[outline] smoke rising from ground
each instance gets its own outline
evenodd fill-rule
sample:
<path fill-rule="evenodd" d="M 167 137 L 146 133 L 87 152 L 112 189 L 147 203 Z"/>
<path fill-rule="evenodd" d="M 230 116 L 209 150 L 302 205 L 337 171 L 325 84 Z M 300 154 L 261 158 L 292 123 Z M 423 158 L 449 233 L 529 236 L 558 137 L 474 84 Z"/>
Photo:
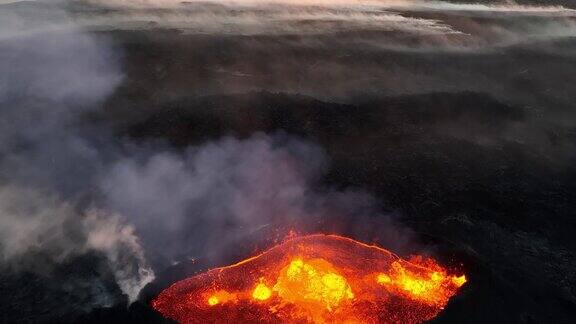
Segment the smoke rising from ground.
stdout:
<path fill-rule="evenodd" d="M 175 261 L 183 255 L 190 257 L 212 257 L 214 262 L 226 261 L 218 258 L 235 243 L 247 238 L 264 239 L 267 232 L 257 233 L 264 228 L 282 228 L 286 234 L 288 229 L 305 230 L 319 221 L 327 219 L 337 220 L 337 216 L 344 214 L 359 223 L 377 213 L 372 197 L 362 192 L 348 191 L 319 191 L 315 189 L 326 167 L 325 156 L 320 148 L 307 142 L 280 134 L 272 136 L 258 134 L 248 139 L 240 140 L 229 137 L 197 147 L 191 147 L 182 153 L 164 152 L 156 153 L 139 162 L 129 158 L 118 161 L 101 184 L 109 205 L 129 219 L 145 239 L 147 251 L 170 262 Z M 382 227 L 381 231 L 399 232 L 391 221 L 388 228 Z M 399 248 L 408 241 L 397 240 L 394 247 Z"/>
<path fill-rule="evenodd" d="M 158 254 L 175 258 L 179 255 L 188 255 L 192 257 L 200 257 L 208 251 L 217 255 L 230 243 L 265 226 L 292 223 L 293 219 L 309 217 L 305 207 L 309 192 L 309 182 L 318 177 L 323 165 L 323 156 L 318 148 L 292 139 L 276 148 L 274 139 L 265 135 L 259 135 L 254 138 L 242 141 L 228 138 L 199 147 L 192 147 L 182 154 L 166 152 L 154 154 L 141 163 L 128 159 L 120 160 L 105 179 L 102 186 L 111 206 L 132 220 L 143 236 L 153 239 L 149 248 Z"/>
<path fill-rule="evenodd" d="M 115 53 L 108 40 L 93 37 L 76 28 L 70 28 L 63 31 L 51 31 L 30 35 L 22 35 L 18 32 L 29 22 L 13 15 L 10 20 L 2 20 L 2 32 L 6 37 L 0 41 L 0 102 L 2 106 L 0 138 L 0 220 L 1 225 L 0 246 L 2 265 L 17 271 L 33 271 L 49 275 L 51 267 L 73 256 L 95 251 L 105 256 L 122 290 L 134 301 L 139 289 L 155 277 L 148 266 L 138 242 L 129 225 L 118 223 L 116 216 L 92 208 L 90 203 L 81 202 L 80 196 L 90 199 L 90 184 L 106 164 L 105 154 L 76 125 L 79 116 L 97 108 L 116 87 L 122 79 Z M 52 9 L 50 18 L 65 19 L 66 13 Z M 47 263 L 43 266 L 34 261 L 34 255 L 41 255 Z"/>
<path fill-rule="evenodd" d="M 134 302 L 142 287 L 155 278 L 150 263 L 162 268 L 182 258 L 205 256 L 221 262 L 221 255 L 228 246 L 247 237 L 257 237 L 260 229 L 289 224 L 309 224 L 332 213 L 364 217 L 375 210 L 372 198 L 365 193 L 340 191 L 319 192 L 313 189 L 326 166 L 325 156 L 317 146 L 283 135 L 258 135 L 246 140 L 227 138 L 180 152 L 164 147 L 136 148 L 117 140 L 105 124 L 90 124 L 90 112 L 97 111 L 122 80 L 119 53 L 108 38 L 87 33 L 57 7 L 51 7 L 42 18 L 49 24 L 56 20 L 61 28 L 36 29 L 42 21 L 28 21 L 17 13 L 2 22 L 2 36 L 0 42 L 0 102 L 2 106 L 0 136 L 0 249 L 2 265 L 16 271 L 31 271 L 49 275 L 52 267 L 72 257 L 91 252 L 102 254 L 123 292 Z M 34 255 L 42 255 L 46 265 L 39 268 Z M 390 221 L 390 232 L 399 233 Z"/>
<path fill-rule="evenodd" d="M 6 266 L 15 271 L 37 271 L 49 276 L 53 267 L 69 258 L 89 252 L 95 251 L 103 254 L 109 262 L 118 284 L 131 301 L 135 300 L 141 288 L 155 277 L 148 266 L 143 252 L 131 226 L 119 223 L 118 217 L 96 209 L 91 209 L 80 212 L 73 207 L 70 202 L 61 201 L 52 194 L 41 192 L 32 188 L 2 185 L 0 189 L 0 265 Z M 44 262 L 37 258 L 38 255 L 45 257 Z"/>

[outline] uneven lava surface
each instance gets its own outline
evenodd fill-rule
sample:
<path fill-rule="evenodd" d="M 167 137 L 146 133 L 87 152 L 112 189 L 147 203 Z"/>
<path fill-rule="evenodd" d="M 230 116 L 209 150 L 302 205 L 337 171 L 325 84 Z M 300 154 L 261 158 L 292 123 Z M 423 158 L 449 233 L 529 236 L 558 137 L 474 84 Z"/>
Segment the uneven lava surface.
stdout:
<path fill-rule="evenodd" d="M 388 323 L 392 322 L 417 323 L 433 318 L 441 311 L 448 301 L 466 281 L 465 276 L 451 275 L 433 260 L 415 257 L 407 261 L 380 247 L 368 245 L 341 236 L 317 234 L 289 239 L 261 254 L 229 266 L 214 269 L 176 283 L 161 293 L 152 303 L 153 307 L 167 317 L 182 323 L 228 322 L 233 323 L 263 322 L 332 323 Z"/>

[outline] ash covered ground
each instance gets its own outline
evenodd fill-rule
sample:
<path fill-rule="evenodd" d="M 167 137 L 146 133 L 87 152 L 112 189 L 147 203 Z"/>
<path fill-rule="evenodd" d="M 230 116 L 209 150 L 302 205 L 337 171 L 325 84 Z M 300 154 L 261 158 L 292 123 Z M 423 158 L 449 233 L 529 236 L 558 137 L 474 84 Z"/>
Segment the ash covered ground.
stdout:
<path fill-rule="evenodd" d="M 0 1 L 0 321 L 6 323 L 119 322 L 168 322 L 147 305 L 151 299 L 170 284 L 205 269 L 234 262 L 270 246 L 294 228 L 301 233 L 335 233 L 379 244 L 404 256 L 427 253 L 449 267 L 463 269 L 470 280 L 433 323 L 568 323 L 576 321 L 576 147 L 576 12 L 571 1 L 487 1 L 473 4 L 424 1 L 188 1 L 95 0 L 91 1 Z"/>

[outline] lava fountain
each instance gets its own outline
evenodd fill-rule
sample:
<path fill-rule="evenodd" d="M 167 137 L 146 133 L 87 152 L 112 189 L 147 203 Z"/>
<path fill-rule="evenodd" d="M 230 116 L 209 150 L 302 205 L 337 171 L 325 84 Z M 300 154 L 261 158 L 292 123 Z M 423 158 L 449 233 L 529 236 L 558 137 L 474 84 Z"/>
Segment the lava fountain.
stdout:
<path fill-rule="evenodd" d="M 280 322 L 299 323 L 416 323 L 433 318 L 442 310 L 449 300 L 466 281 L 465 276 L 451 275 L 434 260 L 417 257 L 405 260 L 382 248 L 369 245 L 341 236 L 317 234 L 292 238 L 258 255 L 229 266 L 213 269 L 176 283 L 162 292 L 152 303 L 153 307 L 167 317 L 182 323 L 276 323 Z"/>

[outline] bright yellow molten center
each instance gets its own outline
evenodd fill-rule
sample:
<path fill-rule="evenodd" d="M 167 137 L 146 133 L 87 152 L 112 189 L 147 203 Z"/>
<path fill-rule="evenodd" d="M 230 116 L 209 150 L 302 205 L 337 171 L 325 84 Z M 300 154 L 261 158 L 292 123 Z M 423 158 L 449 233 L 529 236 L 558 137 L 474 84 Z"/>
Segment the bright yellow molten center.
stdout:
<path fill-rule="evenodd" d="M 332 264 L 322 259 L 312 259 L 305 262 L 299 258 L 293 260 L 282 270 L 274 289 L 282 299 L 300 305 L 307 305 L 313 308 L 319 306 L 324 307 L 330 311 L 346 299 L 353 299 L 354 295 L 345 277 L 337 273 Z"/>
<path fill-rule="evenodd" d="M 452 279 L 453 283 L 458 287 L 462 286 L 463 284 L 467 282 L 466 276 L 464 275 L 460 275 L 462 276 L 454 276 Z"/>
<path fill-rule="evenodd" d="M 264 283 L 259 283 L 255 288 L 252 293 L 252 297 L 257 300 L 266 300 L 270 298 L 272 294 L 272 293 L 271 289 L 267 287 Z"/>
<path fill-rule="evenodd" d="M 384 274 L 378 274 L 377 277 L 377 282 L 380 284 L 390 283 L 391 282 L 391 278 L 388 275 Z"/>
<path fill-rule="evenodd" d="M 206 296 L 207 298 L 207 304 L 210 306 L 214 306 L 232 301 L 238 300 L 236 294 L 227 292 L 228 291 L 223 290 L 219 290 L 211 293 L 210 295 Z"/>
<path fill-rule="evenodd" d="M 213 269 L 176 283 L 162 292 L 152 303 L 153 307 L 167 317 L 182 323 L 311 323 L 319 324 L 338 323 L 347 324 L 358 323 L 422 323 L 435 317 L 466 281 L 467 277 L 454 275 L 434 260 L 423 256 L 415 256 L 406 261 L 384 249 L 339 236 L 319 234 L 292 238 L 262 253 L 231 265 Z"/>
<path fill-rule="evenodd" d="M 430 304 L 436 304 L 445 303 L 448 297 L 445 294 L 446 284 L 450 282 L 458 287 L 462 286 L 466 281 L 465 275 L 459 277 L 455 276 L 448 276 L 447 273 L 435 271 L 428 274 L 419 274 L 408 270 L 403 267 L 401 263 L 395 261 L 392 263 L 390 271 L 388 274 L 381 273 L 377 275 L 376 280 L 378 284 L 384 285 L 395 288 L 402 291 L 407 294 L 412 298 Z"/>
<path fill-rule="evenodd" d="M 208 304 L 211 306 L 217 305 L 219 302 L 219 300 L 217 296 L 210 296 L 208 300 Z"/>

